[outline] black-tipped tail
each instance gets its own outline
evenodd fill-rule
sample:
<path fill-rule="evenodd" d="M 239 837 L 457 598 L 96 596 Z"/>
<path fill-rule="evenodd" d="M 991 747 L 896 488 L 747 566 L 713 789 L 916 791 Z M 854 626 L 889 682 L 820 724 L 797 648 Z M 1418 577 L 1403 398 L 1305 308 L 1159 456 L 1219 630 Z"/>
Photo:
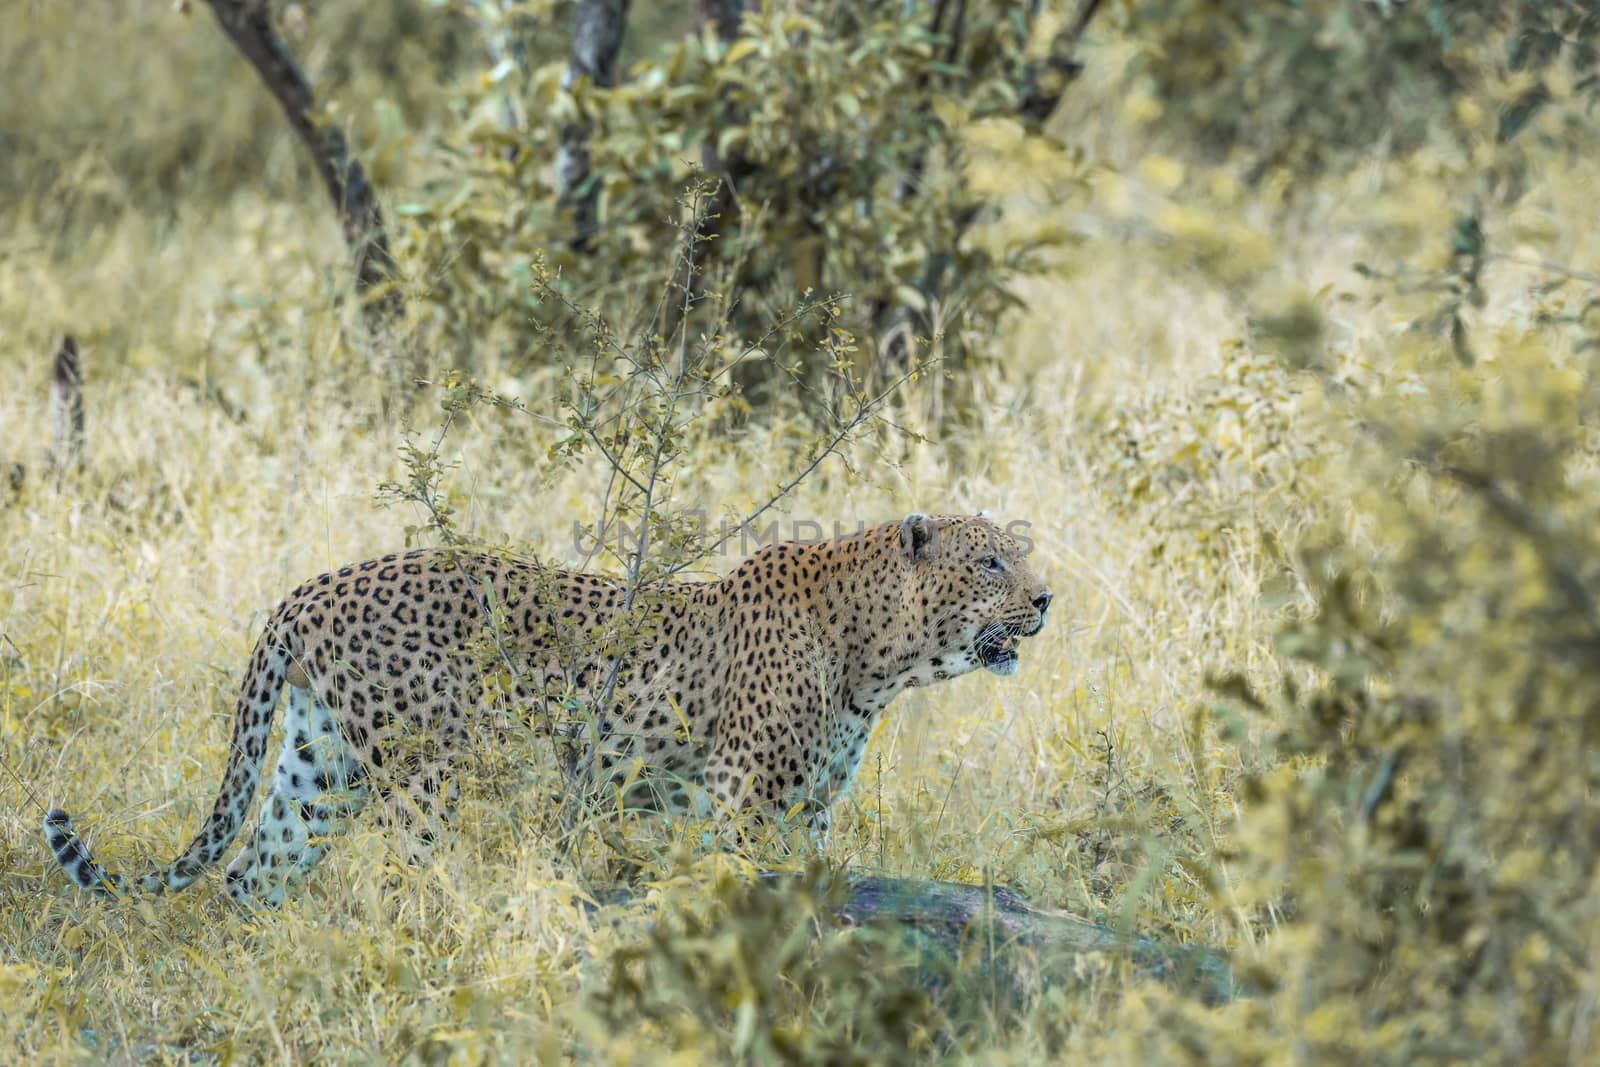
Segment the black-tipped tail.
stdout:
<path fill-rule="evenodd" d="M 268 739 L 293 646 L 287 637 L 287 614 L 298 608 L 288 600 L 274 613 L 258 640 L 242 686 L 231 737 L 226 770 L 210 815 L 186 850 L 164 868 L 133 881 L 108 873 L 94 858 L 74 830 L 69 815 L 58 808 L 47 813 L 43 827 L 46 840 L 57 862 L 77 886 L 104 896 L 120 897 L 131 891 L 141 894 L 158 894 L 178 891 L 193 883 L 205 869 L 219 861 L 240 830 L 246 813 L 257 792 Z"/>
<path fill-rule="evenodd" d="M 47 843 L 58 864 L 79 887 L 108 896 L 118 896 L 124 892 L 125 883 L 123 877 L 109 874 L 93 858 L 73 827 L 70 816 L 62 809 L 52 809 L 46 815 L 43 828 Z"/>

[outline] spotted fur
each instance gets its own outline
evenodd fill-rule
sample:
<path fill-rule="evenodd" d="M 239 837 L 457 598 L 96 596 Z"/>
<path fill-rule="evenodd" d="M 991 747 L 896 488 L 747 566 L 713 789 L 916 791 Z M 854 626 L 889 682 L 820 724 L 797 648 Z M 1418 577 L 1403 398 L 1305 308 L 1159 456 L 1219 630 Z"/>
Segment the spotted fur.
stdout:
<path fill-rule="evenodd" d="M 437 813 L 448 775 L 470 743 L 474 710 L 494 687 L 528 710 L 548 700 L 589 708 L 588 756 L 577 773 L 594 791 L 630 807 L 671 811 L 756 809 L 780 819 L 798 808 L 825 830 L 827 809 L 849 786 L 878 713 L 901 691 L 985 668 L 1005 675 L 1016 670 L 1016 641 L 1041 629 L 1051 595 L 1026 563 L 1026 546 L 986 518 L 913 516 L 851 537 L 822 543 L 783 542 L 758 551 L 719 582 L 671 584 L 638 592 L 631 603 L 619 582 L 479 552 L 426 550 L 389 555 L 325 574 L 296 588 L 272 613 L 254 650 L 239 696 L 226 770 L 211 814 L 191 844 L 165 869 L 131 882 L 97 864 L 62 810 L 46 816 L 45 834 L 55 858 L 78 886 L 111 895 L 182 889 L 222 858 L 243 826 L 255 797 L 280 692 L 289 688 L 282 743 L 266 803 L 253 837 L 227 870 L 226 886 L 234 899 L 275 902 L 319 861 L 337 817 L 357 811 L 372 788 L 402 817 Z"/>

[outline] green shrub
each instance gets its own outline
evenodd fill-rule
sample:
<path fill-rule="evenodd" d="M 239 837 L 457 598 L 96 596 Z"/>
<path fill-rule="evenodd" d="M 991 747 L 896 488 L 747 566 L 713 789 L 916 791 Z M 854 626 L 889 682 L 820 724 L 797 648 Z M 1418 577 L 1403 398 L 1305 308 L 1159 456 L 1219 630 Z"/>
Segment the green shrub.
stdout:
<path fill-rule="evenodd" d="M 1068 157 L 1025 131 L 1016 114 L 1030 75 L 1030 42 L 1051 27 L 1030 25 L 1022 5 L 974 6 L 957 29 L 934 30 L 929 9 L 892 0 L 869 3 L 772 3 L 745 13 L 736 39 L 723 41 L 710 31 L 676 38 L 635 63 L 614 88 L 564 84 L 564 60 L 530 68 L 498 64 L 468 90 L 464 120 L 436 147 L 430 180 L 395 211 L 401 257 L 426 272 L 419 296 L 443 346 L 473 353 L 479 365 L 535 366 L 533 261 L 542 256 L 576 303 L 603 307 L 630 332 L 673 331 L 685 298 L 660 302 L 661 289 L 692 249 L 696 270 L 731 309 L 730 334 L 752 338 L 807 294 L 849 293 L 840 325 L 870 342 L 859 369 L 867 371 L 875 348 L 896 344 L 909 351 L 937 335 L 951 357 L 991 335 L 998 316 L 1014 303 L 1004 283 L 1050 237 L 1047 226 L 1001 240 L 976 240 L 970 230 L 1002 201 L 966 180 L 971 139 L 990 165 L 1004 165 L 1026 151 L 1071 172 Z M 599 229 L 580 246 L 553 167 L 566 127 L 585 126 L 599 200 Z M 734 200 L 715 206 L 698 244 L 683 241 L 680 220 L 706 210 L 707 190 L 683 204 L 706 148 L 733 174 Z M 815 386 L 817 369 L 806 359 L 775 355 L 744 376 L 748 383 L 788 376 Z M 717 315 L 690 311 L 692 331 L 715 329 Z M 508 127 L 503 104 L 509 98 L 526 120 Z M 915 361 L 902 355 L 889 376 Z"/>

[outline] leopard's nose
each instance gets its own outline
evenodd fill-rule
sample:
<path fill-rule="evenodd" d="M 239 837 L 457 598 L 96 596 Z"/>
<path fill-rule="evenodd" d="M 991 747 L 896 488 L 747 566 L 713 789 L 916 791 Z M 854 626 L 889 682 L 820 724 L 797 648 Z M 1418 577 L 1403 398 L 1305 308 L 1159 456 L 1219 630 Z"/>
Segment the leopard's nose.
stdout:
<path fill-rule="evenodd" d="M 1032 604 L 1042 615 L 1047 610 L 1053 599 L 1053 595 L 1050 592 L 1046 591 L 1041 593 L 1033 599 Z"/>

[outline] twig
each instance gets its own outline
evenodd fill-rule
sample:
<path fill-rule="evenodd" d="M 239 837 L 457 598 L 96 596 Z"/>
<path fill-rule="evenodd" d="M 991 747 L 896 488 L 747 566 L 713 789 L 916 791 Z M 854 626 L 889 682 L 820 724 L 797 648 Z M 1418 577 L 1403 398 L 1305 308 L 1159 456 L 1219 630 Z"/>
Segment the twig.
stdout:
<path fill-rule="evenodd" d="M 841 445 L 876 413 L 899 388 L 912 378 L 926 369 L 926 364 L 920 364 L 903 372 L 881 391 L 867 401 L 850 420 L 840 426 L 824 446 L 803 469 L 786 482 L 763 503 L 748 514 L 737 527 L 706 546 L 697 559 L 686 560 L 670 566 L 663 572 L 664 576 L 674 575 L 714 553 L 729 541 L 737 530 L 745 529 L 787 496 L 827 458 L 837 453 Z"/>

